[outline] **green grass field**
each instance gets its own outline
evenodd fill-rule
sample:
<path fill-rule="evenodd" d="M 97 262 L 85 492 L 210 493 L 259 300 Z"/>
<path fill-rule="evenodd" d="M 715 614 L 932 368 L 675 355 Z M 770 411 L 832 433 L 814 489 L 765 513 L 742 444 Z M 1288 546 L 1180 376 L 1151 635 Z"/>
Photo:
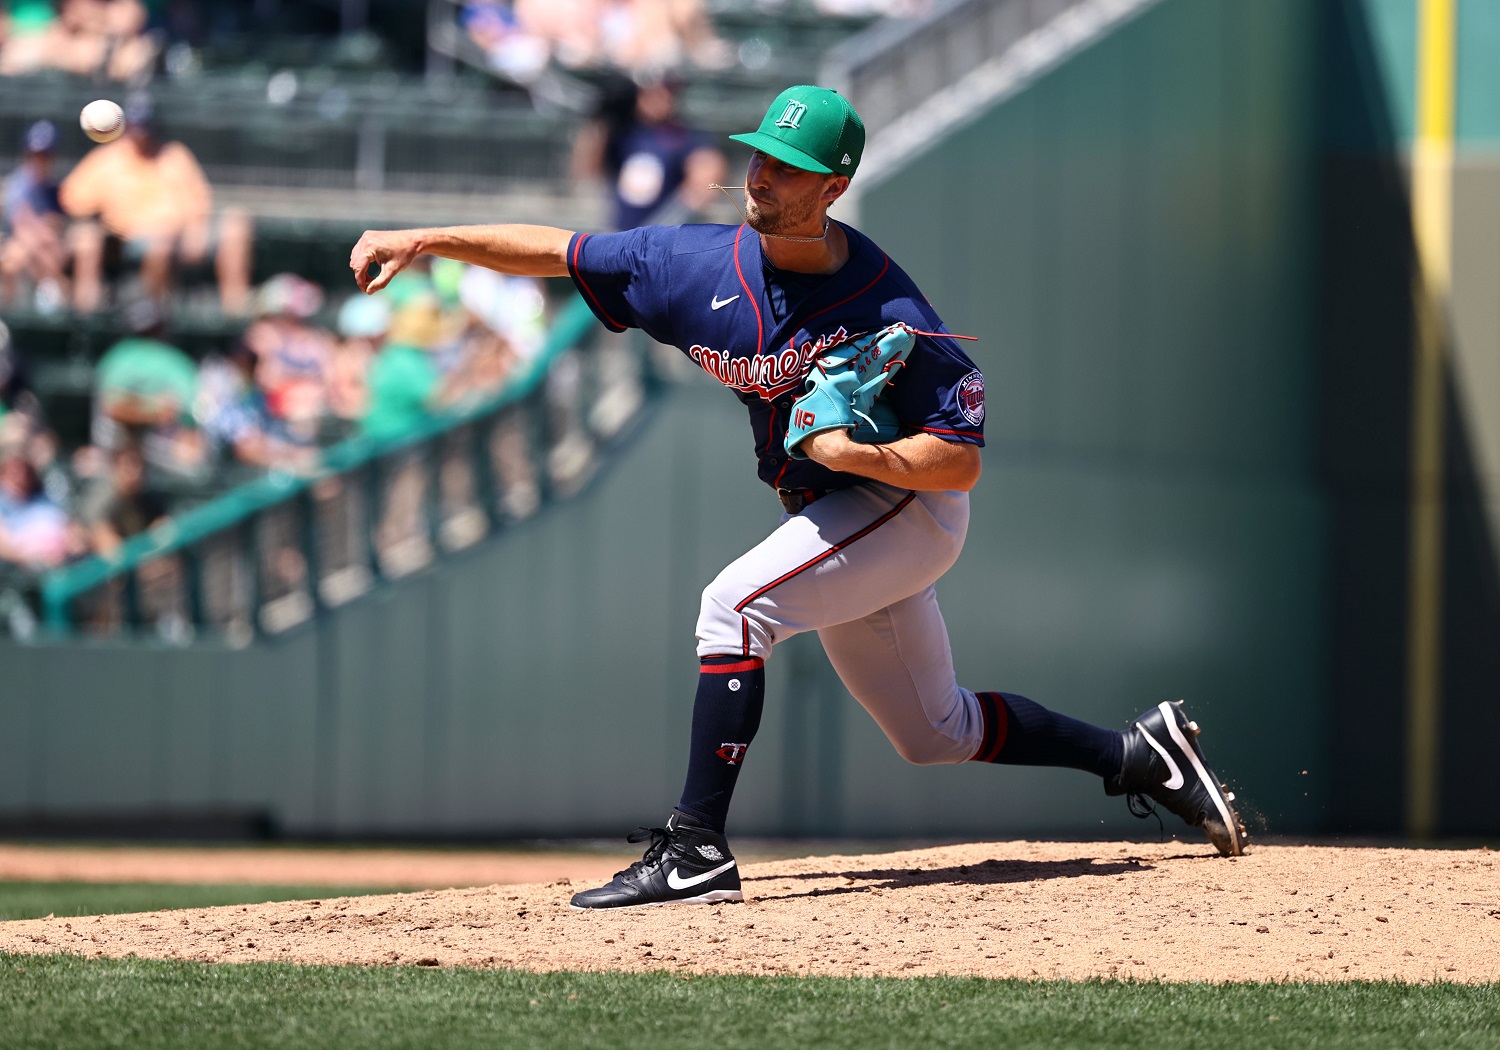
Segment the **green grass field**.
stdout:
<path fill-rule="evenodd" d="M 352 887 L 261 885 L 193 885 L 134 883 L 109 884 L 82 882 L 0 882 L 0 921 L 44 917 L 48 915 L 69 916 L 124 913 L 174 908 L 205 907 L 376 893 L 394 891 Z"/>
<path fill-rule="evenodd" d="M 217 965 L 136 959 L 85 960 L 67 956 L 0 955 L 0 1045 L 7 1049 L 88 1047 L 546 1047 L 712 1048 L 773 1047 L 1097 1047 L 1112 1050 L 1183 1050 L 1205 1046 L 1299 1048 L 1500 1048 L 1500 986 L 1345 984 L 1208 985 L 1111 982 L 1028 982 L 954 978 L 888 979 L 685 977 L 664 973 L 534 973 L 416 968 L 306 967 L 281 964 Z M 7 918 L 333 896 L 331 887 L 194 886 L 0 883 L 0 915 Z"/>
<path fill-rule="evenodd" d="M 138 960 L 88 961 L 56 956 L 2 956 L 0 968 L 0 1042 L 12 1049 L 86 1046 L 179 1047 L 561 1047 L 741 1048 L 746 1047 L 1085 1047 L 1162 1050 L 1205 1046 L 1301 1048 L 1500 1047 L 1500 988 L 1446 985 L 1177 985 L 1134 983 L 1032 983 L 953 978 L 889 979 L 678 977 L 667 974 L 541 974 L 405 968 L 303 967 L 276 964 L 218 965 Z"/>

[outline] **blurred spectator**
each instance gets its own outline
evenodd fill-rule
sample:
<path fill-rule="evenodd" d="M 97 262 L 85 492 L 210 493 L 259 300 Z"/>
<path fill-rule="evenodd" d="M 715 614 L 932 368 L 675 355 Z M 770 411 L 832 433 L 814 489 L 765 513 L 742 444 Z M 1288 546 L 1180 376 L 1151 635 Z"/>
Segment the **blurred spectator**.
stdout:
<path fill-rule="evenodd" d="M 527 84 L 536 79 L 546 67 L 550 50 L 548 42 L 522 25 L 510 0 L 469 0 L 461 9 L 460 22 L 469 38 L 481 51 L 489 68 L 521 84 Z"/>
<path fill-rule="evenodd" d="M 66 508 L 71 492 L 71 479 L 59 460 L 58 438 L 46 427 L 41 404 L 30 387 L 22 358 L 12 343 L 8 326 L 0 321 L 0 447 L 8 448 L 19 447 L 41 478 L 47 499 Z"/>
<path fill-rule="evenodd" d="M 51 68 L 78 75 L 100 75 L 119 81 L 138 79 L 148 72 L 155 58 L 155 42 L 143 33 L 148 13 L 140 0 L 62 0 L 54 10 L 50 3 L 24 0 L 11 5 L 11 34 L 0 51 L 0 74 L 21 74 Z"/>
<path fill-rule="evenodd" d="M 30 387 L 24 360 L 13 343 L 9 327 L 0 320 L 0 419 L 15 411 L 40 417 L 40 407 Z"/>
<path fill-rule="evenodd" d="M 715 35 L 701 0 L 515 0 L 514 11 L 517 21 L 526 31 L 548 42 L 557 61 L 571 68 L 609 66 L 632 73 L 651 73 L 688 63 L 707 68 L 725 68 L 733 61 L 730 47 Z"/>
<path fill-rule="evenodd" d="M 33 124 L 24 135 L 22 163 L 6 179 L 3 192 L 3 231 L 6 237 L 0 256 L 0 303 L 8 307 L 15 305 L 17 280 L 24 274 L 35 283 L 35 307 L 44 312 L 54 312 L 67 302 L 65 266 L 68 257 L 63 238 L 65 219 L 59 203 L 58 184 L 52 173 L 57 130 L 51 122 L 43 120 Z"/>
<path fill-rule="evenodd" d="M 63 181 L 59 193 L 63 209 L 74 218 L 100 220 L 75 226 L 75 306 L 84 313 L 98 308 L 102 297 L 102 277 L 107 255 L 140 262 L 145 294 L 160 300 L 170 291 L 174 263 L 201 264 L 212 251 L 221 304 L 226 313 L 240 313 L 248 306 L 252 232 L 249 216 L 238 210 L 228 209 L 215 217 L 212 208 L 212 191 L 195 157 L 184 144 L 160 139 L 150 99 L 140 94 L 130 99 L 126 110 L 127 132 L 119 140 L 92 149 Z"/>
<path fill-rule="evenodd" d="M 82 553 L 82 543 L 65 510 L 46 496 L 41 479 L 20 445 L 8 434 L 0 442 L 0 560 L 30 568 L 48 568 L 58 565 L 72 555 Z"/>
<path fill-rule="evenodd" d="M 80 522 L 74 526 L 85 552 L 90 551 L 109 561 L 119 557 L 124 542 L 166 521 L 169 509 L 165 496 L 147 487 L 147 469 L 140 447 L 129 441 L 113 453 L 88 445 L 76 454 L 73 461 L 84 487 L 74 506 Z M 135 606 L 143 622 L 154 624 L 160 634 L 182 641 L 189 630 L 185 617 L 184 564 L 179 556 L 150 557 L 135 568 Z M 115 577 L 80 598 L 74 610 L 79 622 L 99 631 L 118 632 L 130 601 L 124 577 Z"/>
<path fill-rule="evenodd" d="M 146 488 L 146 463 L 140 449 L 131 443 L 115 452 L 111 466 L 108 485 L 99 487 L 79 510 L 87 529 L 95 552 L 106 558 L 113 557 L 126 539 L 146 531 L 167 517 L 168 509 L 163 497 Z"/>
<path fill-rule="evenodd" d="M 455 371 L 446 384 L 435 360 L 437 353 L 453 346 L 453 325 L 446 319 L 434 294 L 416 298 L 395 312 L 385 344 L 371 364 L 368 381 L 369 402 L 360 427 L 368 436 L 381 437 L 402 433 L 449 405 L 458 393 Z"/>
<path fill-rule="evenodd" d="M 504 339 L 519 359 L 528 361 L 542 348 L 546 334 L 545 296 L 540 282 L 535 278 L 506 275 L 486 268 L 460 264 L 463 271 L 457 285 L 458 300 L 473 320 Z"/>
<path fill-rule="evenodd" d="M 464 340 L 463 357 L 451 377 L 450 386 L 454 393 L 454 407 L 472 407 L 497 395 L 504 386 L 514 370 L 518 357 L 509 341 L 499 334 L 477 324 Z"/>
<path fill-rule="evenodd" d="M 203 360 L 198 372 L 193 408 L 194 419 L 216 455 L 252 462 L 260 458 L 258 450 L 270 421 L 263 394 L 255 380 L 255 355 L 241 340 L 224 356 L 210 355 Z"/>
<path fill-rule="evenodd" d="M 679 222 L 711 205 L 715 192 L 708 185 L 724 181 L 728 164 L 709 134 L 697 131 L 682 123 L 677 113 L 678 80 L 662 79 L 638 86 L 627 81 L 608 91 L 599 116 L 582 127 L 573 147 L 573 171 L 575 178 L 605 177 L 610 185 L 614 228 L 629 229 L 651 222 Z"/>
<path fill-rule="evenodd" d="M 74 482 L 60 455 L 60 445 L 56 434 L 46 427 L 34 422 L 24 448 L 24 454 L 41 480 L 44 493 L 49 500 L 61 507 L 68 508 L 72 505 Z"/>
<path fill-rule="evenodd" d="M 11 0 L 4 18 L 3 36 L 0 36 L 0 74 L 11 75 L 28 73 L 48 66 L 56 17 L 56 10 L 51 0 Z"/>
<path fill-rule="evenodd" d="M 283 272 L 266 281 L 257 297 L 257 318 L 245 332 L 243 340 L 256 357 L 256 381 L 264 393 L 269 414 L 283 426 L 287 440 L 310 447 L 318 441 L 320 422 L 328 405 L 326 387 L 333 345 L 331 334 L 309 322 L 322 305 L 323 293 L 319 287 L 293 274 Z"/>
<path fill-rule="evenodd" d="M 311 437 L 298 436 L 270 413 L 264 392 L 256 378 L 258 363 L 255 353 L 241 341 L 223 358 L 206 359 L 199 371 L 194 417 L 216 453 L 250 467 L 296 471 L 308 469 L 315 465 L 318 451 Z"/>
<path fill-rule="evenodd" d="M 385 298 L 353 295 L 340 308 L 337 324 L 340 340 L 336 342 L 330 362 L 328 389 L 329 408 L 334 417 L 343 421 L 357 421 L 365 415 L 369 399 L 368 380 L 371 365 L 383 342 L 390 327 L 391 309 Z"/>
<path fill-rule="evenodd" d="M 162 340 L 163 328 L 159 310 L 149 300 L 134 303 L 126 315 L 134 335 L 113 344 L 96 365 L 93 440 L 99 447 L 116 452 L 139 439 L 147 461 L 157 468 L 179 476 L 199 476 L 207 467 L 206 449 L 202 434 L 193 426 L 192 411 L 196 395 L 197 367 L 186 354 Z"/>

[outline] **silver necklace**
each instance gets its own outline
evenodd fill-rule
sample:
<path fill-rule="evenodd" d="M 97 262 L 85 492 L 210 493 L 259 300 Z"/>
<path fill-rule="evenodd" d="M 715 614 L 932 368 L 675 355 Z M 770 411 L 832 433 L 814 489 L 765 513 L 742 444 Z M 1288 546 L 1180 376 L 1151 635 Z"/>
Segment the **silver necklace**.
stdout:
<path fill-rule="evenodd" d="M 761 236 L 784 240 L 793 243 L 815 243 L 824 240 L 828 235 L 831 225 L 830 219 L 825 215 L 825 221 L 822 233 L 817 236 L 805 237 L 756 232 Z M 726 186 L 718 184 L 708 184 L 708 188 L 717 189 L 723 192 L 741 216 L 747 226 L 749 225 L 748 217 L 729 190 L 746 190 L 747 186 Z"/>

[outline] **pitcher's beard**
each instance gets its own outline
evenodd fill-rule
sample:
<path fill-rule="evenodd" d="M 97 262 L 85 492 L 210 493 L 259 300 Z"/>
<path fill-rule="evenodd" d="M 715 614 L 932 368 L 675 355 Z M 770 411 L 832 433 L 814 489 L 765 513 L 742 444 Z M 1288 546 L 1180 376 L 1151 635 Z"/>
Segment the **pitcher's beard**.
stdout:
<path fill-rule="evenodd" d="M 758 233 L 770 235 L 785 235 L 810 221 L 816 212 L 817 204 L 816 198 L 783 205 L 779 213 L 774 218 L 762 212 L 758 202 L 747 193 L 745 197 L 746 220 L 748 225 Z"/>

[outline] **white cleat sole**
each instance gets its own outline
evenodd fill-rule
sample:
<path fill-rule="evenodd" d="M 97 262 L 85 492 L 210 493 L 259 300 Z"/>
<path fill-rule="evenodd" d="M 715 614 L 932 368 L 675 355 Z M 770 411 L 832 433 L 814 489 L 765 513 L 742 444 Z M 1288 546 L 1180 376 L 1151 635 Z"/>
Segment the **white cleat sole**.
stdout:
<path fill-rule="evenodd" d="M 1234 797 L 1232 793 L 1226 792 L 1213 774 L 1209 771 L 1194 745 L 1184 736 L 1171 702 L 1163 701 L 1158 707 L 1172 740 L 1186 756 L 1193 770 L 1213 801 L 1219 818 L 1218 827 L 1210 827 L 1211 820 L 1205 822 L 1204 830 L 1224 856 L 1243 856 L 1246 835 L 1238 815 L 1230 804 Z M 1189 722 L 1188 727 L 1193 736 L 1198 736 L 1196 723 Z"/>
<path fill-rule="evenodd" d="M 743 902 L 743 892 L 739 890 L 715 890 L 697 896 L 675 900 L 642 902 L 637 904 L 620 905 L 607 907 L 583 907 L 570 903 L 570 909 L 580 911 L 609 912 L 648 907 L 688 904 L 710 904 L 728 902 Z"/>

